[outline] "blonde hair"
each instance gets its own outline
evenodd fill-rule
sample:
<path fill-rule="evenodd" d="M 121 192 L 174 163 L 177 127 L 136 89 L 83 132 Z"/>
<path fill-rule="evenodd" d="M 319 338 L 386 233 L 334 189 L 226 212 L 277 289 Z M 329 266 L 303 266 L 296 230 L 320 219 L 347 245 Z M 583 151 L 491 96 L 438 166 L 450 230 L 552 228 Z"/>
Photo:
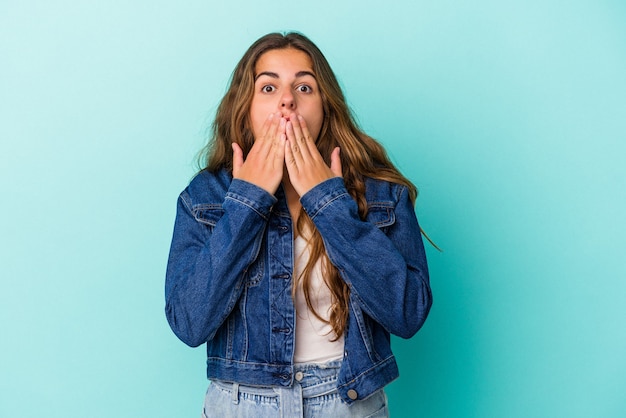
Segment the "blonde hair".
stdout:
<path fill-rule="evenodd" d="M 349 193 L 356 201 L 360 218 L 364 220 L 368 210 L 365 195 L 365 177 L 383 180 L 407 186 L 410 198 L 414 204 L 417 194 L 417 188 L 394 167 L 382 145 L 359 129 L 350 110 L 337 80 L 327 60 L 315 44 L 302 34 L 291 32 L 286 34 L 274 33 L 263 36 L 250 46 L 233 71 L 229 87 L 218 108 L 209 141 L 201 152 L 202 165 L 209 171 L 213 172 L 223 169 L 232 171 L 233 157 L 231 147 L 232 142 L 238 143 L 246 156 L 255 141 L 250 126 L 249 113 L 254 91 L 255 66 L 261 55 L 270 50 L 292 48 L 305 52 L 310 58 L 322 98 L 324 118 L 319 136 L 316 140 L 317 147 L 328 165 L 334 147 L 340 147 L 344 182 Z M 310 257 L 300 277 L 295 277 L 292 289 L 294 297 L 298 283 L 301 281 L 307 305 L 313 314 L 321 320 L 330 323 L 336 338 L 342 335 L 346 327 L 348 316 L 349 287 L 339 274 L 338 270 L 330 261 L 326 253 L 321 235 L 305 212 L 301 210 L 295 227 L 297 231 L 305 231 L 310 249 Z M 311 273 L 317 260 L 321 260 L 324 279 L 331 292 L 332 304 L 328 321 L 321 317 L 312 305 L 309 294 Z"/>

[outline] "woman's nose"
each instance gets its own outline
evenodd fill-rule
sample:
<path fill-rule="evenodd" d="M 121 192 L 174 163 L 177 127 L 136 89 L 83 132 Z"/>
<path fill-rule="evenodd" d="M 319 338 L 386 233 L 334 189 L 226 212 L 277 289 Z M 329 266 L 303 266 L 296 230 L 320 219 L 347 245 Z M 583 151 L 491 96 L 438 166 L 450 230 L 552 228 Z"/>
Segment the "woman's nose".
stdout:
<path fill-rule="evenodd" d="M 295 98 L 294 97 L 291 93 L 292 92 L 285 92 L 281 97 L 280 103 L 279 103 L 281 111 L 282 110 L 295 110 L 296 106 Z"/>

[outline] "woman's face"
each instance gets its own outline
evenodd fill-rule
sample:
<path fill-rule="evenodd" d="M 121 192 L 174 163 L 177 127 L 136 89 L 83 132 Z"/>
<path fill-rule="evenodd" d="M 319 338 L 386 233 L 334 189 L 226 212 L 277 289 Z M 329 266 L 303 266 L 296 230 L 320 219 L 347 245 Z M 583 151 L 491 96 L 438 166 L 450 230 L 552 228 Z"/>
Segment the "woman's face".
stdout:
<path fill-rule="evenodd" d="M 292 113 L 299 114 L 304 118 L 312 138 L 316 140 L 320 132 L 324 116 L 322 100 L 310 58 L 305 52 L 292 48 L 269 50 L 258 58 L 255 68 L 255 77 L 254 92 L 250 110 L 250 116 L 254 137 L 258 138 L 261 134 L 261 128 L 271 113 L 280 113 L 282 117 L 288 118 Z"/>

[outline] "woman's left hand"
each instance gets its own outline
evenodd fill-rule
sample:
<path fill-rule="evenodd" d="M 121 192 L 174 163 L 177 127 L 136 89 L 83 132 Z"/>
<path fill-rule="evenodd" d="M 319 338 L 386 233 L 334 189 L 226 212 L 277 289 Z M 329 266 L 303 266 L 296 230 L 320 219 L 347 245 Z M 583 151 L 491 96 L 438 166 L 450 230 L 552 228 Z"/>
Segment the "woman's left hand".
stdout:
<path fill-rule="evenodd" d="M 285 162 L 290 181 L 298 195 L 302 196 L 318 184 L 333 177 L 342 177 L 342 171 L 340 157 L 340 148 L 336 146 L 331 155 L 331 164 L 329 168 L 323 159 L 316 146 L 315 141 L 311 136 L 309 132 L 303 117 L 292 113 L 286 127 Z"/>

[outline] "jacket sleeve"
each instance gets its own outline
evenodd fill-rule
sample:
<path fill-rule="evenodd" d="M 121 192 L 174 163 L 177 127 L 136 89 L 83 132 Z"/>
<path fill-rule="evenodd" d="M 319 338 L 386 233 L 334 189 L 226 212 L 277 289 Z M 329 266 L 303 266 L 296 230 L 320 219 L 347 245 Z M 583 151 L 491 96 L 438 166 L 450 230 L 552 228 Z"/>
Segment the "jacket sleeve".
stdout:
<path fill-rule="evenodd" d="M 373 223 L 359 219 L 357 204 L 347 191 L 341 178 L 332 178 L 315 187 L 301 198 L 302 205 L 322 235 L 328 256 L 350 288 L 352 299 L 358 303 L 361 309 L 389 332 L 404 338 L 409 338 L 421 328 L 430 310 L 432 299 L 425 253 L 419 225 L 406 187 L 398 185 L 395 206 L 393 210 L 394 222 L 385 227 L 385 233 Z"/>
<path fill-rule="evenodd" d="M 194 348 L 211 339 L 235 306 L 244 286 L 246 268 L 257 258 L 271 208 L 277 199 L 265 191 L 247 182 L 235 179 L 230 185 L 222 205 L 195 205 L 188 187 L 179 197 L 176 218 L 167 269 L 165 286 L 166 316 L 173 331 L 182 341 Z M 196 218 L 198 211 L 213 211 L 221 212 L 214 219 L 203 223 Z"/>

